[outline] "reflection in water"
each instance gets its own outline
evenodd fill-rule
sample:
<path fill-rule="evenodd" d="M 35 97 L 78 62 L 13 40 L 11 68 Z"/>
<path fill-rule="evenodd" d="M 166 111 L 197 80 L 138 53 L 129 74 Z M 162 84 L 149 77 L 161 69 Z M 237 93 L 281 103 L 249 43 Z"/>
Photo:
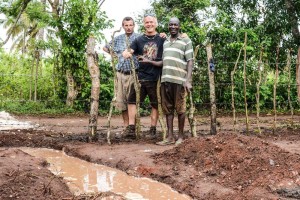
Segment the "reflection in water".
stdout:
<path fill-rule="evenodd" d="M 56 175 L 62 176 L 66 181 L 72 192 L 76 195 L 83 193 L 96 192 L 105 192 L 110 191 L 124 196 L 129 199 L 140 200 L 149 199 L 158 199 L 162 200 L 164 199 L 181 200 L 190 199 L 188 196 L 180 194 L 164 184 L 145 178 L 137 178 L 130 176 L 123 172 L 115 169 L 104 166 L 91 163 L 72 157 L 66 155 L 62 152 L 49 149 L 20 148 L 24 151 L 34 156 L 46 159 L 50 164 L 49 170 Z"/>

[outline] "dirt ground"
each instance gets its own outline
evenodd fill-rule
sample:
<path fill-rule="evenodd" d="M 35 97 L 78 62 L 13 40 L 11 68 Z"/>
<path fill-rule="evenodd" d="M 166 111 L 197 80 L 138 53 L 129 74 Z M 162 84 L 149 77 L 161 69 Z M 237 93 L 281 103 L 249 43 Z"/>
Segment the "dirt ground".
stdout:
<path fill-rule="evenodd" d="M 230 199 L 300 199 L 300 139 L 299 116 L 294 116 L 294 126 L 291 126 L 290 116 L 278 116 L 276 133 L 272 131 L 273 118 L 269 116 L 262 117 L 260 126 L 263 134 L 258 134 L 254 118 L 250 120 L 251 124 L 249 134 L 245 134 L 245 127 L 242 117 L 238 121 L 237 132 L 233 131 L 232 121 L 230 117 L 218 118 L 218 135 L 209 135 L 209 118 L 203 117 L 197 119 L 198 138 L 188 138 L 180 146 L 159 146 L 154 144 L 160 139 L 152 140 L 144 138 L 133 141 L 125 141 L 118 139 L 114 139 L 114 135 L 118 134 L 123 130 L 121 117 L 113 117 L 112 122 L 112 145 L 108 145 L 106 140 L 107 124 L 107 118 L 99 118 L 97 135 L 98 140 L 88 143 L 87 138 L 88 116 L 73 117 L 17 116 L 18 121 L 29 121 L 35 128 L 24 130 L 9 130 L 0 132 L 0 199 L 124 199 L 121 197 L 110 193 L 96 194 L 92 196 L 83 196 L 75 197 L 68 189 L 62 178 L 56 177 L 47 169 L 47 164 L 45 160 L 35 158 L 19 150 L 9 147 L 46 147 L 64 151 L 69 155 L 81 158 L 90 162 L 101 164 L 119 169 L 131 175 L 147 177 L 167 184 L 181 193 L 187 194 L 193 199 L 217 200 Z M 144 117 L 142 121 L 142 131 L 146 132 L 149 127 L 150 118 Z"/>

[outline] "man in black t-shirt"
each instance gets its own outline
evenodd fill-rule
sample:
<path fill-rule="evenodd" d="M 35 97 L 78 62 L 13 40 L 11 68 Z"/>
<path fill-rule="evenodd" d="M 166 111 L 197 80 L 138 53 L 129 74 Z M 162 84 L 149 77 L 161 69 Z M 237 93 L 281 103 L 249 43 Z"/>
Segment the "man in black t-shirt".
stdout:
<path fill-rule="evenodd" d="M 156 31 L 157 24 L 157 20 L 155 16 L 149 15 L 145 15 L 143 21 L 145 29 L 145 33 L 134 40 L 130 46 L 131 50 L 129 51 L 124 51 L 123 54 L 124 58 L 128 58 L 132 56 L 132 54 L 138 56 L 139 60 L 138 78 L 141 86 L 140 91 L 140 102 L 142 103 L 148 94 L 152 108 L 151 113 L 151 120 L 150 135 L 154 137 L 156 136 L 156 126 L 158 118 L 158 111 L 157 92 L 156 88 L 158 79 L 161 74 L 162 66 L 162 62 L 163 44 L 165 39 L 161 37 Z M 128 100 L 128 106 L 129 122 L 128 131 L 131 136 L 135 131 L 135 127 L 136 105 L 136 92 L 132 85 L 129 95 Z"/>

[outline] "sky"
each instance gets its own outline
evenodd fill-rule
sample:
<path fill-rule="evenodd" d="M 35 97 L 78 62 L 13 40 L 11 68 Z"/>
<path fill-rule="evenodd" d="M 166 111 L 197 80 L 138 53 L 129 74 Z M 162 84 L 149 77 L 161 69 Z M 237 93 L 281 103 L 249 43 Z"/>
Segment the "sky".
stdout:
<path fill-rule="evenodd" d="M 139 15 L 137 14 L 141 14 L 143 10 L 149 8 L 150 6 L 150 0 L 105 0 L 101 8 L 105 11 L 109 19 L 111 19 L 115 20 L 113 24 L 114 26 L 113 28 L 106 30 L 104 30 L 105 38 L 109 41 L 113 32 L 121 27 L 122 19 L 126 16 L 131 16 L 134 20 Z M 0 24 L 0 36 L 1 40 L 5 40 L 6 38 L 6 32 Z M 9 49 L 11 42 L 8 43 L 8 44 L 4 46 L 4 48 Z M 4 19 L 4 15 L 0 14 L 0 19 Z M 120 33 L 116 34 L 116 35 L 124 33 L 123 29 Z M 98 49 L 99 48 L 104 45 L 100 44 L 99 45 Z M 137 32 L 137 26 L 136 28 L 135 26 L 136 30 Z"/>

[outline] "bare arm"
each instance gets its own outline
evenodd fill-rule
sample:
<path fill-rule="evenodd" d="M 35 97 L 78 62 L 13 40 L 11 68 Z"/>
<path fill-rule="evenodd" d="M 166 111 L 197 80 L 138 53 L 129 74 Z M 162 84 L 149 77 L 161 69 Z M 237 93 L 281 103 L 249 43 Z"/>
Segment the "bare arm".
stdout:
<path fill-rule="evenodd" d="M 142 56 L 139 56 L 138 59 L 140 63 L 149 63 L 153 65 L 154 66 L 158 67 L 162 67 L 163 65 L 163 61 L 153 61 L 146 58 Z"/>
<path fill-rule="evenodd" d="M 188 61 L 187 64 L 187 71 L 186 82 L 184 83 L 184 87 L 186 88 L 188 92 L 190 92 L 192 88 L 192 83 L 191 85 L 192 79 L 192 75 L 193 63 L 193 59 L 192 59 Z"/>

